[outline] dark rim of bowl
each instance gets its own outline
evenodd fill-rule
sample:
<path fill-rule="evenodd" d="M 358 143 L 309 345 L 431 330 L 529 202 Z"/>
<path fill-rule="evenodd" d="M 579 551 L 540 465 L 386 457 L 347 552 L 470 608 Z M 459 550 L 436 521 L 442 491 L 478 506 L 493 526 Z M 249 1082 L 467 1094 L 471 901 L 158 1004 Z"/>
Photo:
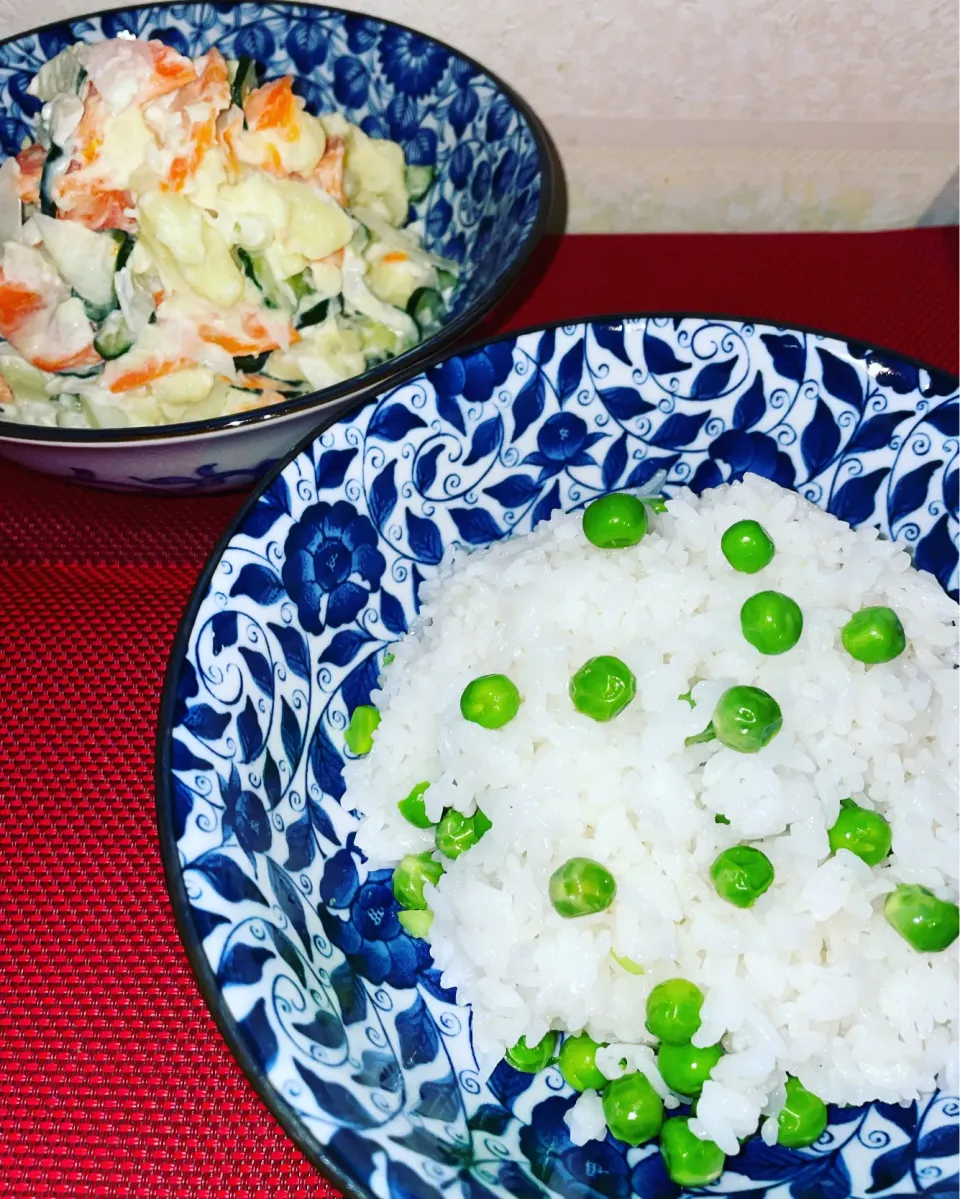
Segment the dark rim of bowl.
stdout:
<path fill-rule="evenodd" d="M 510 102 L 528 128 L 536 146 L 540 175 L 540 197 L 533 225 L 510 268 L 451 321 L 426 340 L 385 363 L 339 384 L 243 414 L 156 426 L 137 426 L 99 430 L 52 428 L 0 420 L 0 438 L 38 443 L 102 446 L 139 441 L 194 437 L 268 422 L 390 385 L 395 377 L 410 367 L 422 369 L 450 350 L 452 342 L 490 313 L 515 283 L 547 229 L 556 191 L 556 156 L 542 123 L 524 99 L 506 82 L 470 56 L 436 38 L 388 18 L 372 17 L 375 22 L 427 39 L 468 64 L 492 82 Z M 200 7 L 201 0 L 147 0 L 143 3 L 62 18 L 0 39 L 0 47 L 60 26 L 153 8 Z M 306 0 L 270 0 L 271 5 L 283 7 L 312 7 L 343 16 L 358 16 L 357 12 Z M 233 9 L 250 0 L 228 0 Z"/>
<path fill-rule="evenodd" d="M 269 485 L 326 430 L 357 413 L 361 406 L 337 413 L 322 421 L 263 476 L 219 538 L 192 591 L 175 634 L 163 679 L 157 727 L 155 763 L 156 814 L 162 864 L 177 930 L 197 985 L 226 1043 L 251 1085 L 295 1145 L 332 1183 L 354 1199 L 377 1199 L 368 1187 L 352 1178 L 314 1138 L 302 1119 L 271 1084 L 242 1037 L 228 1009 L 194 924 L 179 861 L 179 852 L 171 818 L 172 798 L 170 787 L 173 714 L 182 665 L 201 604 L 205 598 L 214 573 L 224 553 Z M 628 321 L 666 319 L 693 319 L 771 327 L 849 343 L 960 383 L 953 374 L 896 351 L 809 327 L 727 315 L 667 312 L 611 314 L 556 321 L 512 331 L 476 342 L 457 353 L 468 353 L 493 344 L 559 328 Z M 423 372 L 422 366 L 391 382 L 391 387 L 403 385 Z"/>

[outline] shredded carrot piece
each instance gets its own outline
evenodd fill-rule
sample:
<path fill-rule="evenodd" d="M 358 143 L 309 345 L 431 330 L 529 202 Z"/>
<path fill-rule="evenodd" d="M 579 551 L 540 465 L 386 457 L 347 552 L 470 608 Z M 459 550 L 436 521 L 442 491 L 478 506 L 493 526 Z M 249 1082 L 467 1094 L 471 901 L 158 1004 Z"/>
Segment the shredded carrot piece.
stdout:
<path fill-rule="evenodd" d="M 39 369 L 50 372 L 62 371 L 87 366 L 94 366 L 103 361 L 92 345 L 65 357 L 57 358 L 42 356 L 35 356 L 29 359 Z"/>
<path fill-rule="evenodd" d="M 271 171 L 276 174 L 283 174 L 284 170 L 281 158 L 278 149 L 273 145 L 267 145 L 265 149 L 265 160 L 263 164 L 264 168 Z"/>
<path fill-rule="evenodd" d="M 35 143 L 18 152 L 16 158 L 20 171 L 18 186 L 19 197 L 23 202 L 35 204 L 39 203 L 39 187 L 47 154 L 46 148 Z"/>
<path fill-rule="evenodd" d="M 193 176 L 199 167 L 207 150 L 212 146 L 215 136 L 215 118 L 201 125 L 195 131 L 193 145 L 189 153 L 173 160 L 167 178 L 161 185 L 161 190 L 170 191 L 180 191 L 189 178 Z"/>
<path fill-rule="evenodd" d="M 102 129 L 105 118 L 103 99 L 91 83 L 84 105 L 83 114 L 74 135 L 75 152 L 83 163 L 90 164 L 95 160 L 102 145 Z"/>
<path fill-rule="evenodd" d="M 217 49 L 213 48 L 208 52 L 201 75 L 183 89 L 175 102 L 175 108 L 186 115 L 192 106 L 205 104 L 213 109 L 205 120 L 189 123 L 190 148 L 186 153 L 175 158 L 160 189 L 167 191 L 179 191 L 198 169 L 206 153 L 216 141 L 216 123 L 218 112 L 229 105 L 229 74 L 226 62 Z"/>
<path fill-rule="evenodd" d="M 205 57 L 203 67 L 199 76 L 181 90 L 173 103 L 174 110 L 181 112 L 199 103 L 211 105 L 218 110 L 229 108 L 230 100 L 229 71 L 225 60 L 216 48 L 212 48 Z"/>
<path fill-rule="evenodd" d="M 231 176 L 236 176 L 240 170 L 240 164 L 237 152 L 236 137 L 242 127 L 242 119 L 238 114 L 238 110 L 231 108 L 229 116 L 222 119 L 222 126 L 220 130 L 220 143 L 224 150 L 227 163 L 227 168 Z"/>
<path fill-rule="evenodd" d="M 136 232 L 135 200 L 130 192 L 111 190 L 101 191 L 88 187 L 70 187 L 68 174 L 64 179 L 61 191 L 62 199 L 67 202 L 58 214 L 60 218 L 74 221 L 94 231 L 118 229 L 131 233 Z"/>
<path fill-rule="evenodd" d="M 114 393 L 126 391 L 141 387 L 153 381 L 173 373 L 197 365 L 190 359 L 182 357 L 173 360 L 153 360 L 141 367 L 129 371 L 115 379 L 110 385 L 109 390 Z"/>
<path fill-rule="evenodd" d="M 342 267 L 344 259 L 344 249 L 341 248 L 323 259 L 319 260 L 319 265 L 329 265 L 338 268 Z"/>
<path fill-rule="evenodd" d="M 337 135 L 327 139 L 325 151 L 314 171 L 313 177 L 316 183 L 342 206 L 346 206 L 347 198 L 344 187 L 345 140 Z"/>
<path fill-rule="evenodd" d="M 199 326 L 198 333 L 203 340 L 221 347 L 233 355 L 238 356 L 268 352 L 281 348 L 281 342 L 269 332 L 256 313 L 247 313 L 240 321 L 247 338 L 239 337 L 231 333 L 206 324 Z M 289 344 L 294 344 L 301 339 L 297 330 L 289 328 Z"/>
<path fill-rule="evenodd" d="M 153 60 L 154 74 L 147 84 L 143 94 L 139 98 L 142 103 L 156 99 L 191 83 L 196 79 L 196 71 L 192 62 L 171 48 L 158 41 L 151 40 L 149 44 Z"/>
<path fill-rule="evenodd" d="M 408 256 L 406 253 L 399 251 L 393 251 L 384 255 L 381 260 L 385 264 L 393 264 L 403 262 L 408 260 Z"/>
<path fill-rule="evenodd" d="M 209 99 L 214 99 L 214 90 L 229 83 L 229 71 L 226 61 L 221 53 L 214 47 L 207 52 L 204 68 L 200 80 L 200 88 L 203 95 Z"/>
<path fill-rule="evenodd" d="M 254 339 L 244 339 L 206 325 L 201 325 L 198 330 L 200 336 L 203 340 L 221 347 L 231 354 L 237 356 L 266 352 L 279 348 L 279 342 L 272 338 L 264 340 Z"/>
<path fill-rule="evenodd" d="M 238 375 L 237 380 L 232 382 L 233 386 L 243 390 L 254 390 L 259 391 L 275 389 L 277 381 L 261 375 L 255 374 Z"/>
<path fill-rule="evenodd" d="M 241 324 L 244 330 L 251 338 L 267 341 L 273 340 L 262 320 L 256 312 L 247 312 L 241 319 Z M 297 329 L 290 328 L 288 332 L 290 344 L 294 344 L 301 339 Z"/>
<path fill-rule="evenodd" d="M 47 306 L 44 297 L 24 284 L 5 280 L 0 273 L 0 333 L 8 338 L 17 332 L 27 319 Z"/>
<path fill-rule="evenodd" d="M 254 90 L 247 96 L 243 107 L 250 128 L 255 131 L 279 128 L 288 128 L 295 123 L 297 112 L 296 99 L 292 90 L 292 76 L 284 76 L 283 78 L 269 82 Z"/>

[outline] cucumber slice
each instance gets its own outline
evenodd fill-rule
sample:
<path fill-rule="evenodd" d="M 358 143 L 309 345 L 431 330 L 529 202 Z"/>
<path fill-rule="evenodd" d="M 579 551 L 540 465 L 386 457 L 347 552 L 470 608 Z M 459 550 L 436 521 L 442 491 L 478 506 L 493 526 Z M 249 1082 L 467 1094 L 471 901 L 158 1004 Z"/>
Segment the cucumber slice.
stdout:
<path fill-rule="evenodd" d="M 458 280 L 458 276 L 451 271 L 441 268 L 436 269 L 438 289 L 442 292 L 448 291 L 454 288 Z"/>
<path fill-rule="evenodd" d="M 417 344 L 420 335 L 415 321 L 404 311 L 379 299 L 368 287 L 364 277 L 367 267 L 366 261 L 349 251 L 345 256 L 342 271 L 343 289 L 342 293 L 346 311 L 363 315 L 373 322 L 383 324 L 409 346 Z"/>
<path fill-rule="evenodd" d="M 371 241 L 371 235 L 369 230 L 363 223 L 359 223 L 350 242 L 351 249 L 358 254 L 362 254 Z"/>
<path fill-rule="evenodd" d="M 427 193 L 432 185 L 435 174 L 434 166 L 407 165 L 405 169 L 404 181 L 410 199 L 416 201 L 422 199 Z"/>
<path fill-rule="evenodd" d="M 442 297 L 438 291 L 432 288 L 422 287 L 413 292 L 407 306 L 407 312 L 416 322 L 421 334 L 425 337 L 435 332 L 442 326 L 446 308 Z"/>
<path fill-rule="evenodd" d="M 94 347 L 103 360 L 111 360 L 119 357 L 132 347 L 136 339 L 123 317 L 117 310 L 107 316 L 94 339 Z"/>
<path fill-rule="evenodd" d="M 104 321 L 112 312 L 116 310 L 113 305 L 100 305 L 92 303 L 79 297 L 82 301 L 85 314 L 92 323 L 97 325 Z M 72 295 L 78 295 L 75 290 Z"/>
<path fill-rule="evenodd" d="M 257 254 L 252 254 L 242 247 L 237 247 L 237 256 L 246 276 L 256 287 L 263 297 L 265 306 L 271 309 L 277 309 L 281 307 L 279 285 L 264 256 Z"/>
<path fill-rule="evenodd" d="M 51 398 L 45 387 L 48 376 L 18 356 L 4 352 L 0 354 L 0 374 L 14 392 L 18 399 L 47 401 Z"/>
<path fill-rule="evenodd" d="M 56 217 L 57 207 L 53 197 L 53 187 L 63 165 L 63 150 L 58 146 L 52 145 L 48 152 L 43 165 L 39 190 L 41 214 L 48 217 Z"/>
<path fill-rule="evenodd" d="M 128 234 L 118 230 L 95 232 L 68 220 L 62 221 L 43 215 L 37 215 L 35 219 L 46 250 L 58 272 L 84 302 L 91 320 L 103 320 L 117 305 L 114 278 L 122 252 L 125 261 L 132 248 L 132 240 Z"/>
<path fill-rule="evenodd" d="M 302 271 L 286 279 L 285 284 L 292 291 L 294 298 L 297 303 L 310 296 L 313 292 L 307 267 Z"/>
<path fill-rule="evenodd" d="M 369 366 L 376 365 L 398 355 L 406 346 L 402 337 L 385 325 L 375 320 L 362 316 L 355 319 L 354 326 L 360 337 L 363 352 Z"/>
<path fill-rule="evenodd" d="M 130 235 L 120 230 L 112 230 L 109 234 L 116 239 L 120 239 L 116 256 L 114 268 L 114 273 L 124 269 L 136 245 L 136 239 Z"/>
<path fill-rule="evenodd" d="M 235 356 L 233 359 L 234 366 L 237 371 L 246 374 L 256 374 L 261 372 L 270 356 L 271 351 L 267 351 L 256 355 Z"/>
<path fill-rule="evenodd" d="M 242 109 L 246 97 L 259 86 L 257 64 L 254 59 L 244 54 L 231 67 L 232 71 L 231 86 L 231 103 Z"/>
<path fill-rule="evenodd" d="M 60 370 L 56 372 L 56 376 L 63 376 L 84 379 L 91 378 L 97 375 L 102 367 L 100 363 L 94 365 Z"/>
<path fill-rule="evenodd" d="M 322 323 L 327 317 L 330 303 L 329 299 L 322 299 L 295 317 L 294 324 L 298 330 Z"/>

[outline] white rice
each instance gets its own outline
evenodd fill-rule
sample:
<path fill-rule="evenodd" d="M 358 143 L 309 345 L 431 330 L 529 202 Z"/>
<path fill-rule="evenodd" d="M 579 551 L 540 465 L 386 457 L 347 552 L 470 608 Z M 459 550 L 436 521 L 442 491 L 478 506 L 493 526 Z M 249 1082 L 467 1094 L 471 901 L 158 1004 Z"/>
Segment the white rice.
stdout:
<path fill-rule="evenodd" d="M 435 916 L 429 943 L 444 980 L 473 1011 L 474 1043 L 481 1069 L 488 1073 L 521 1035 L 534 1044 L 551 1028 L 612 1042 L 607 1068 L 642 1069 L 665 1096 L 644 1025 L 646 995 L 657 982 L 677 976 L 695 981 L 706 994 L 696 1045 L 722 1041 L 726 1051 L 703 1090 L 693 1127 L 728 1151 L 781 1107 L 787 1072 L 830 1103 L 907 1102 L 940 1086 L 957 1093 L 958 946 L 930 956 L 917 953 L 888 926 L 882 898 L 900 882 L 919 883 L 956 902 L 958 885 L 956 608 L 930 575 L 915 571 L 905 550 L 864 527 L 857 531 L 765 480 L 752 478 L 702 495 L 679 492 L 636 549 L 601 552 L 583 538 L 580 514 L 558 514 L 531 534 L 445 560 L 438 579 L 423 585 L 421 625 L 396 646 L 377 704 L 383 716 L 370 756 L 347 764 L 347 805 L 366 813 L 356 842 L 379 866 L 433 847 L 432 833 L 409 826 L 395 806 L 419 781 L 431 782 L 425 798 L 432 820 L 450 805 L 469 815 L 479 804 L 494 826 L 426 892 Z M 758 755 L 740 755 L 715 743 L 685 748 L 683 739 L 704 729 L 718 696 L 733 683 L 758 685 L 775 695 L 785 715 L 781 733 Z M 601 725 L 575 712 L 567 694 L 571 674 L 598 653 L 618 655 L 637 676 L 637 697 L 616 720 Z M 763 657 L 740 635 L 739 610 L 745 598 L 762 589 L 780 589 L 800 603 L 806 624 L 800 644 L 783 656 Z M 565 921 L 550 906 L 546 883 L 556 867 L 577 854 L 604 862 L 618 881 L 617 899 L 606 913 Z M 751 910 L 739 910 L 717 897 L 707 870 L 720 850 L 745 840 L 761 846 L 775 866 L 775 883 Z M 873 603 L 893 606 L 907 631 L 908 650 L 892 663 L 866 668 L 842 650 L 838 631 L 854 610 Z M 882 813 L 892 825 L 893 854 L 877 869 L 844 850 L 830 857 L 827 834 L 847 796 Z M 493 672 L 508 673 L 524 697 L 518 716 L 501 730 L 488 730 L 461 719 L 459 695 L 471 678 Z M 733 572 L 719 552 L 723 530 L 744 517 L 761 521 L 778 547 L 772 563 L 758 576 Z M 578 1141 L 601 1134 L 595 1094 L 581 1097 L 568 1121 Z M 625 972 L 610 950 L 642 964 L 642 977 Z M 696 710 L 677 698 L 693 684 Z"/>

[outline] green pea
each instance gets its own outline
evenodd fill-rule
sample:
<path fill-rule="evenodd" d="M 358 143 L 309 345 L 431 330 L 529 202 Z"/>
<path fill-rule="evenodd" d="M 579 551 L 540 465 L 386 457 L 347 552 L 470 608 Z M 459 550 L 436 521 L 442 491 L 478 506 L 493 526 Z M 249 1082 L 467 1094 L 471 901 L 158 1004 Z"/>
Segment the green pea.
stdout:
<path fill-rule="evenodd" d="M 676 697 L 680 701 L 688 703 L 689 707 L 693 710 L 696 706 L 696 702 L 692 696 L 692 689 Z"/>
<path fill-rule="evenodd" d="M 460 709 L 464 718 L 487 729 L 498 729 L 510 722 L 518 713 L 521 699 L 518 689 L 511 679 L 502 674 L 490 674 L 473 679 L 463 690 L 460 701 Z"/>
<path fill-rule="evenodd" d="M 613 903 L 617 889 L 613 875 L 600 863 L 584 857 L 575 857 L 567 861 L 553 873 L 549 881 L 549 897 L 556 912 L 563 918 L 574 918 L 597 913 L 606 909 Z"/>
<path fill-rule="evenodd" d="M 583 531 L 588 540 L 598 548 L 607 549 L 625 548 L 636 545 L 646 533 L 648 521 L 647 510 L 642 500 L 631 494 L 620 492 L 606 495 L 591 502 L 586 508 L 583 515 Z"/>
<path fill-rule="evenodd" d="M 465 816 L 455 809 L 448 809 L 435 828 L 435 843 L 438 850 L 448 858 L 455 859 L 478 842 L 485 832 L 491 828 L 492 824 L 483 812 L 479 809 L 471 816 Z"/>
<path fill-rule="evenodd" d="M 432 828 L 434 824 L 427 815 L 423 797 L 429 786 L 429 782 L 422 782 L 417 784 L 404 799 L 398 802 L 398 808 L 402 816 L 412 825 L 420 829 Z"/>
<path fill-rule="evenodd" d="M 699 1139 L 689 1128 L 689 1117 L 672 1117 L 664 1123 L 660 1137 L 660 1150 L 668 1175 L 673 1182 L 682 1187 L 698 1187 L 705 1186 L 719 1178 L 723 1172 L 725 1163 L 725 1153 L 712 1141 Z"/>
<path fill-rule="evenodd" d="M 427 904 L 424 895 L 424 887 L 427 882 L 435 886 L 444 873 L 444 867 L 428 853 L 405 855 L 395 868 L 392 881 L 393 893 L 398 903 L 405 909 L 426 910 Z"/>
<path fill-rule="evenodd" d="M 767 891 L 774 881 L 774 869 L 769 859 L 761 850 L 749 845 L 738 845 L 725 850 L 716 858 L 710 870 L 711 878 L 719 896 L 735 906 L 742 908 L 752 907 L 756 900 Z"/>
<path fill-rule="evenodd" d="M 751 520 L 742 520 L 730 526 L 723 534 L 721 540 L 721 550 L 728 563 L 737 571 L 750 574 L 757 573 L 769 564 L 775 554 L 775 545 L 767 532 L 758 522 Z"/>
<path fill-rule="evenodd" d="M 906 646 L 905 631 L 896 613 L 889 607 L 878 606 L 863 608 L 854 614 L 841 630 L 841 640 L 844 647 L 854 659 L 867 664 L 876 664 L 890 661 L 903 652 Z"/>
<path fill-rule="evenodd" d="M 381 718 L 376 708 L 368 705 L 359 705 L 354 710 L 344 736 L 344 740 L 347 747 L 354 755 L 360 756 L 368 754 L 371 750 L 373 745 L 373 734 L 379 726 Z"/>
<path fill-rule="evenodd" d="M 579 1092 L 589 1089 L 601 1090 L 608 1081 L 598 1068 L 595 1060 L 597 1049 L 601 1047 L 588 1034 L 584 1033 L 577 1036 L 566 1037 L 560 1051 L 558 1064 L 562 1076 L 573 1089 Z"/>
<path fill-rule="evenodd" d="M 960 910 L 956 903 L 942 900 L 926 887 L 914 884 L 901 884 L 885 899 L 884 914 L 889 924 L 912 948 L 923 953 L 941 952 L 956 941 L 960 930 Z"/>
<path fill-rule="evenodd" d="M 871 866 L 876 866 L 887 857 L 891 849 L 892 837 L 889 823 L 878 813 L 860 806 L 850 799 L 843 799 L 836 824 L 828 832 L 830 848 L 835 853 L 841 849 L 846 849 Z"/>
<path fill-rule="evenodd" d="M 701 1026 L 700 1014 L 704 998 L 703 992 L 693 983 L 680 977 L 659 983 L 651 990 L 646 1003 L 646 1028 L 651 1034 L 667 1044 L 686 1044 Z"/>
<path fill-rule="evenodd" d="M 384 653 L 382 661 L 382 666 L 385 670 L 395 660 L 395 656 L 392 652 L 388 651 Z"/>
<path fill-rule="evenodd" d="M 801 610 L 794 600 L 781 593 L 772 590 L 759 592 L 750 598 L 742 605 L 740 615 L 741 628 L 744 638 L 763 655 L 779 655 L 793 648 L 799 640 L 803 629 L 803 618 Z"/>
<path fill-rule="evenodd" d="M 425 939 L 428 935 L 434 919 L 434 914 L 431 910 L 403 910 L 398 913 L 398 921 L 408 934 L 416 938 Z"/>
<path fill-rule="evenodd" d="M 660 1044 L 657 1061 L 659 1070 L 664 1081 L 670 1089 L 684 1096 L 695 1097 L 699 1095 L 705 1082 L 709 1079 L 712 1070 L 723 1055 L 723 1048 L 718 1043 L 701 1049 L 688 1042 L 684 1044 Z"/>
<path fill-rule="evenodd" d="M 644 967 L 632 959 L 626 956 L 617 954 L 614 950 L 610 951 L 612 957 L 623 970 L 632 975 L 639 976 L 645 973 Z"/>
<path fill-rule="evenodd" d="M 782 728 L 782 713 L 777 701 L 764 690 L 750 686 L 735 686 L 727 690 L 720 698 L 713 714 L 712 722 L 717 737 L 723 745 L 741 752 L 754 753 L 766 746 Z"/>
<path fill-rule="evenodd" d="M 827 1107 L 820 1098 L 805 1088 L 797 1078 L 789 1076 L 786 1082 L 786 1102 L 778 1117 L 778 1143 L 788 1148 L 802 1148 L 814 1144 L 825 1130 L 828 1120 Z"/>
<path fill-rule="evenodd" d="M 653 513 L 661 514 L 667 511 L 666 497 L 659 495 L 658 496 L 644 497 L 644 502 Z"/>
<path fill-rule="evenodd" d="M 731 823 L 729 819 L 725 815 L 721 814 L 716 814 L 714 818 L 714 823 L 721 825 L 725 825 L 729 826 Z"/>
<path fill-rule="evenodd" d="M 603 1113 L 610 1132 L 616 1138 L 632 1146 L 640 1145 L 658 1134 L 663 1121 L 663 1108 L 661 1100 L 645 1075 L 638 1071 L 607 1083 L 602 1092 Z"/>
<path fill-rule="evenodd" d="M 764 690 L 750 686 L 733 686 L 723 693 L 717 703 L 711 721 L 702 733 L 686 738 L 685 745 L 689 746 L 718 739 L 724 746 L 743 753 L 756 753 L 766 746 L 781 729 L 783 720 L 781 710 L 776 700 Z"/>
<path fill-rule="evenodd" d="M 569 686 L 570 697 L 577 711 L 599 722 L 609 721 L 623 711 L 636 695 L 636 680 L 629 668 L 618 658 L 606 654 L 589 659 L 574 675 Z"/>
<path fill-rule="evenodd" d="M 505 1053 L 505 1059 L 510 1066 L 519 1071 L 534 1074 L 550 1065 L 554 1057 L 557 1039 L 557 1033 L 550 1031 L 536 1046 L 528 1047 L 525 1037 L 521 1037 L 517 1043 Z"/>

